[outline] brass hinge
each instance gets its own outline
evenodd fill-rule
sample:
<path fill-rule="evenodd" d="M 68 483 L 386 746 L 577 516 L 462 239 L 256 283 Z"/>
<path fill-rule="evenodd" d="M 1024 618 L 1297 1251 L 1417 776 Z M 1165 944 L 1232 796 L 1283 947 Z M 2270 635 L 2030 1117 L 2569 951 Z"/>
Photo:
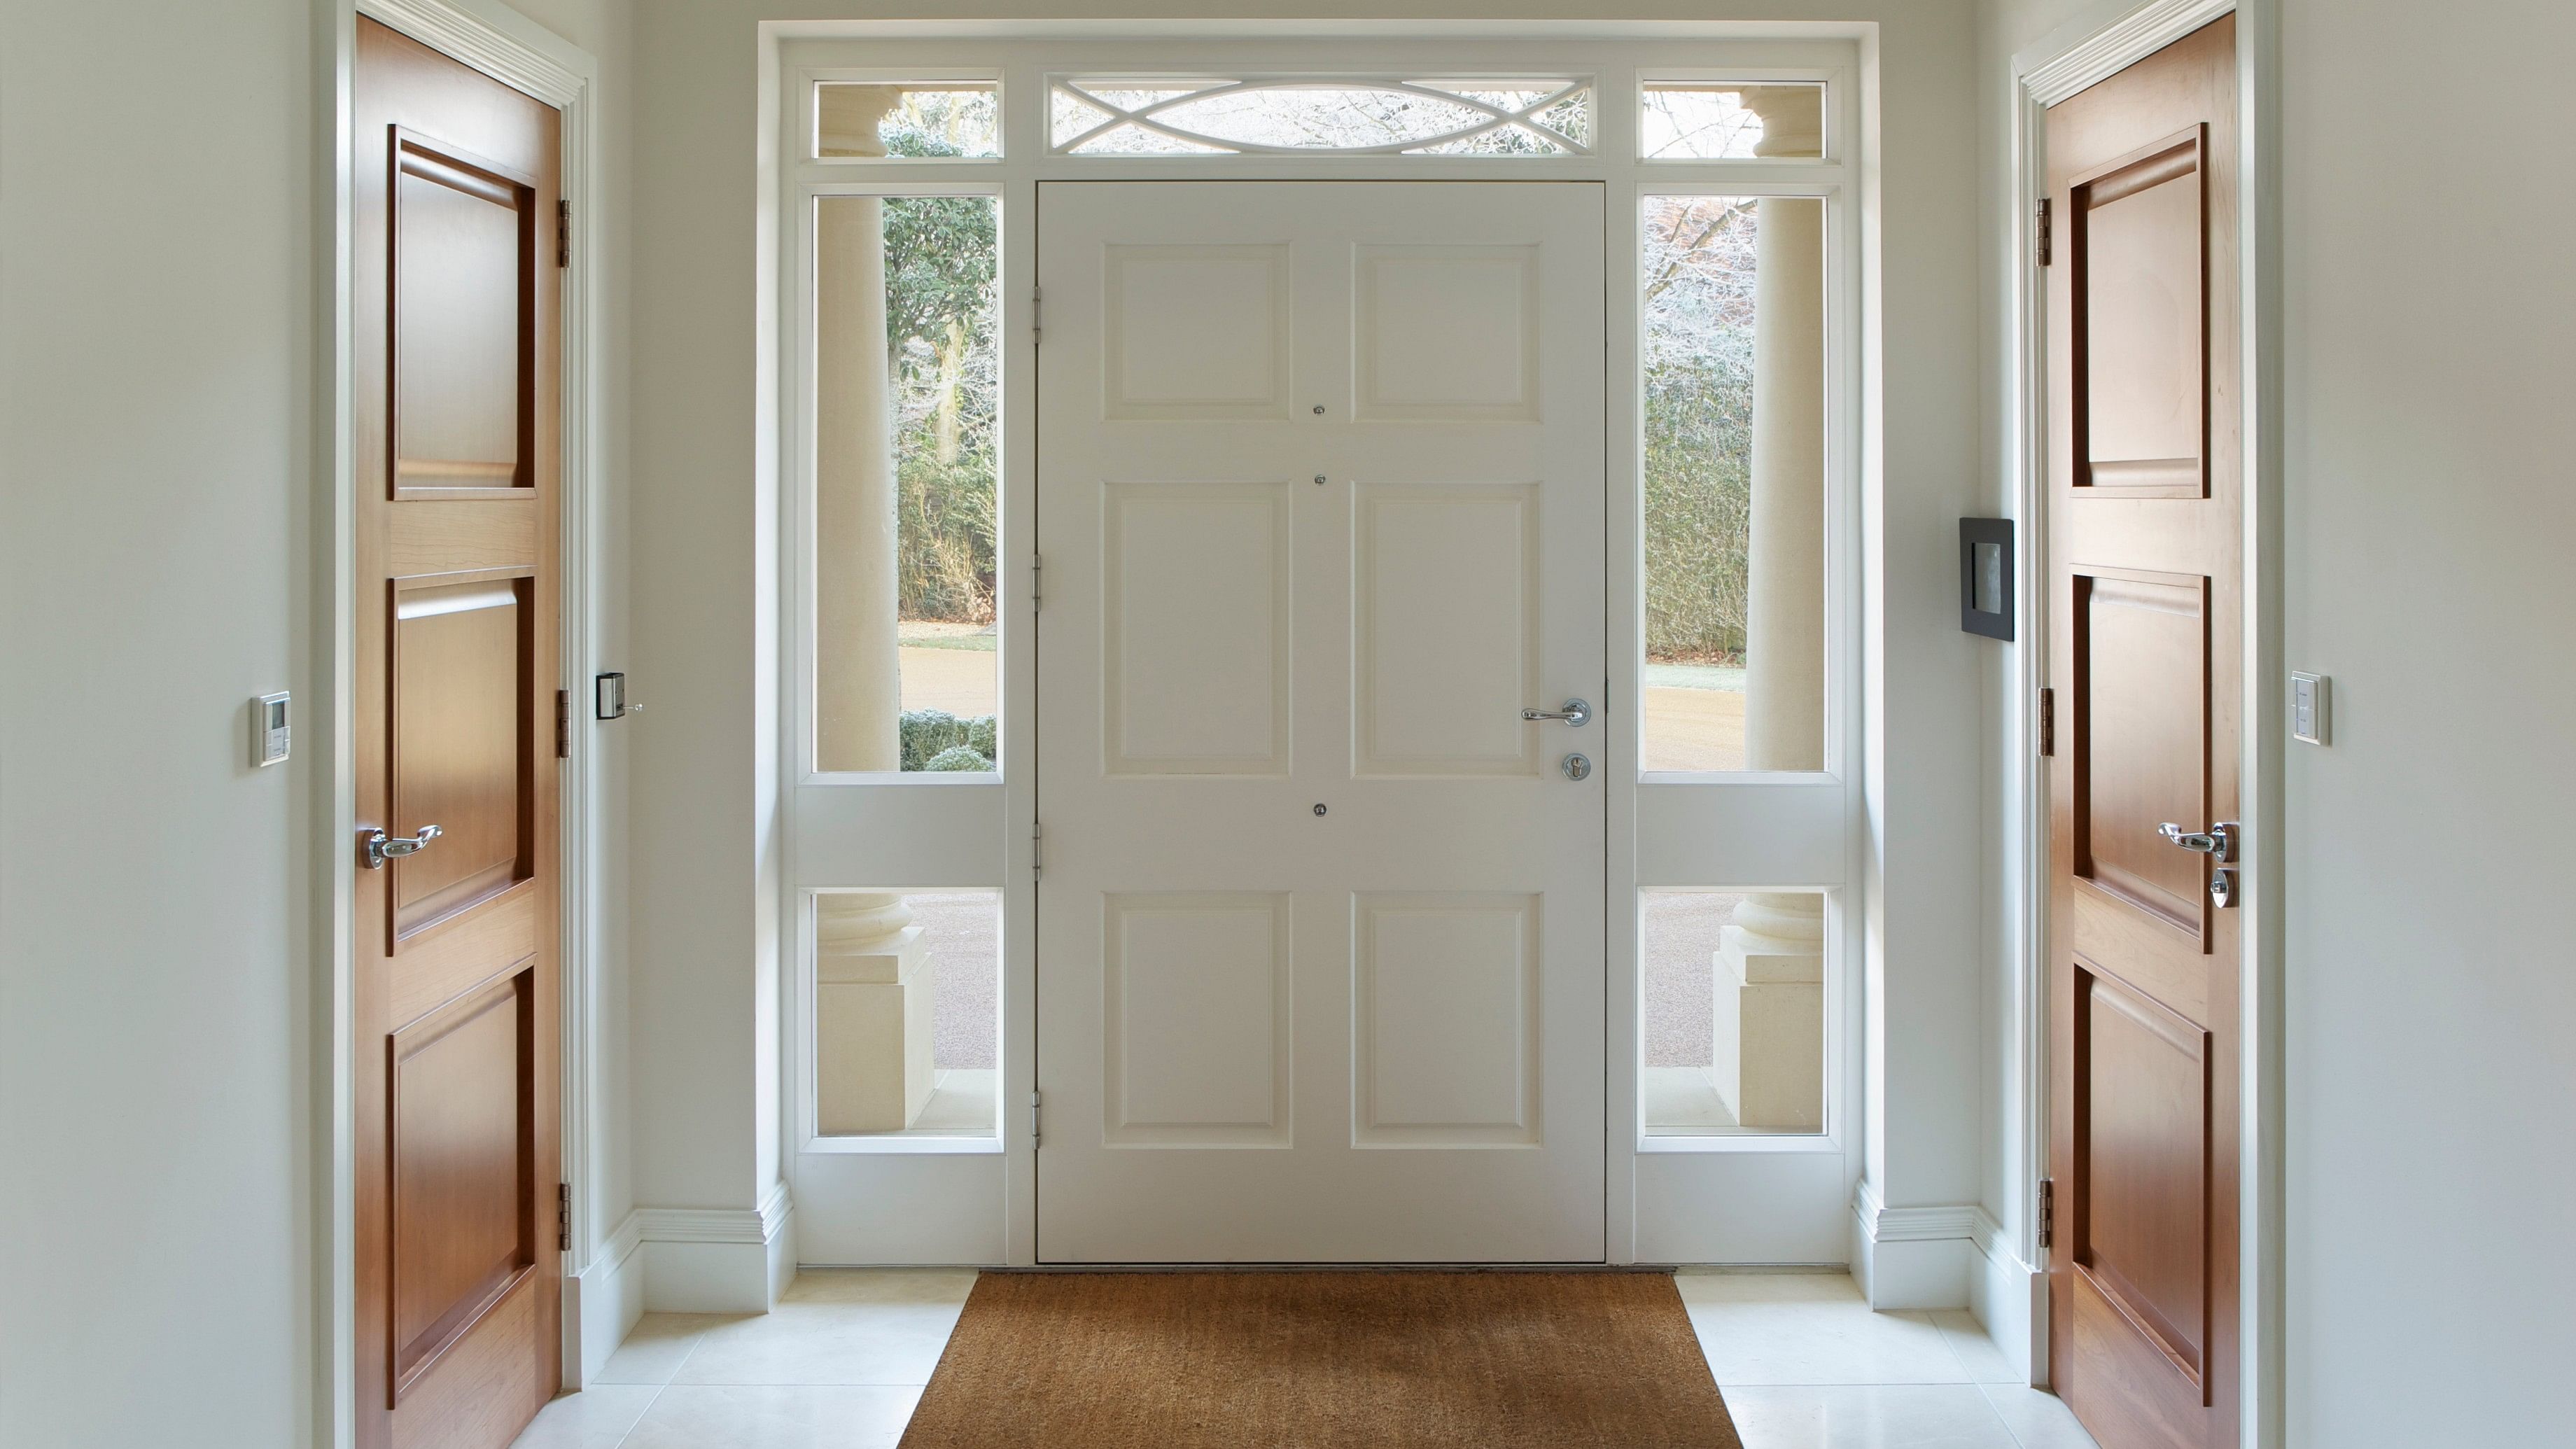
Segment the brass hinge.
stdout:
<path fill-rule="evenodd" d="M 555 753 L 557 758 L 569 758 L 569 722 L 570 712 L 568 691 L 558 690 L 556 701 L 556 738 Z"/>
<path fill-rule="evenodd" d="M 569 1183 L 558 1183 L 558 1251 L 570 1251 Z"/>
<path fill-rule="evenodd" d="M 1042 291 L 1033 288 L 1031 302 L 1032 344 L 1036 345 L 1042 342 Z"/>
<path fill-rule="evenodd" d="M 2050 198 L 2042 198 L 2036 204 L 2036 248 L 2038 265 L 2045 267 L 2051 265 L 2053 250 L 2052 223 L 2052 203 Z"/>
<path fill-rule="evenodd" d="M 2042 1249 L 2048 1249 L 2053 1241 L 2054 1195 L 2052 1179 L 2042 1179 L 2039 1183 L 2037 1218 L 2037 1244 Z"/>
<path fill-rule="evenodd" d="M 569 199 L 558 199 L 558 244 L 556 261 L 559 268 L 568 268 L 570 257 L 570 233 L 572 210 Z"/>
<path fill-rule="evenodd" d="M 1041 1141 L 1041 1094 L 1033 1089 L 1030 1100 L 1030 1133 L 1033 1148 Z"/>
<path fill-rule="evenodd" d="M 2042 687 L 2039 692 L 2039 746 L 2038 753 L 2042 756 L 2053 756 L 2055 740 L 2054 703 L 2053 688 Z"/>

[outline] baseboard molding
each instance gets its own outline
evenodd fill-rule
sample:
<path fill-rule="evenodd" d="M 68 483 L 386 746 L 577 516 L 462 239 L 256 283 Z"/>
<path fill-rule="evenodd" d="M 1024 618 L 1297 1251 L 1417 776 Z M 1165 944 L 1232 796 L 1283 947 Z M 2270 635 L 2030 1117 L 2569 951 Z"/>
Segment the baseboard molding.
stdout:
<path fill-rule="evenodd" d="M 1981 1211 L 1976 1205 L 1891 1208 L 1881 1204 L 1872 1185 L 1864 1181 L 1854 1195 L 1851 1253 L 1852 1273 L 1872 1307 L 1878 1311 L 1970 1308 L 1970 1268 Z"/>
<path fill-rule="evenodd" d="M 2045 1272 L 2021 1259 L 2001 1225 L 1979 1207 L 1974 1242 L 1979 1257 L 1971 1265 L 1969 1307 L 2009 1363 L 2021 1366 L 2031 1387 L 2047 1386 L 2047 1358 L 2045 1334 L 2047 1281 Z"/>
<path fill-rule="evenodd" d="M 643 1306 L 653 1311 L 758 1313 L 770 1310 L 794 1274 L 793 1207 L 785 1183 L 777 1184 L 755 1210 L 638 1208 L 639 1236 L 645 1266 Z"/>
<path fill-rule="evenodd" d="M 643 1224 L 641 1213 L 631 1212 L 608 1237 L 588 1267 L 567 1274 L 564 1281 L 564 1369 L 567 1389 L 582 1387 L 593 1380 L 645 1310 L 645 1259 L 641 1253 Z"/>

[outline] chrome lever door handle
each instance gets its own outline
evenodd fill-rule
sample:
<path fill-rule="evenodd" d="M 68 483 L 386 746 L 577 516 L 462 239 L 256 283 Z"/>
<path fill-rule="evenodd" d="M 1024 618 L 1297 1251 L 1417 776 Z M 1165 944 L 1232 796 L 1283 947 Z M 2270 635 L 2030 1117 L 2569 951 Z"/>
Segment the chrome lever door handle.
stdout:
<path fill-rule="evenodd" d="M 361 835 L 364 866 L 370 870 L 381 869 L 388 858 L 413 855 L 426 848 L 443 833 L 440 825 L 430 824 L 422 827 L 413 837 L 392 838 L 383 829 L 370 829 Z"/>
<path fill-rule="evenodd" d="M 1592 707 L 1582 698 L 1568 698 L 1559 710 L 1523 709 L 1521 719 L 1532 722 L 1561 721 L 1579 729 L 1593 717 Z"/>
<path fill-rule="evenodd" d="M 2238 822 L 2215 822 L 2207 832 L 2186 832 L 2180 825 L 2170 822 L 2160 824 L 2157 831 L 2161 837 L 2182 849 L 2215 857 L 2222 864 L 2231 862 L 2235 859 Z"/>

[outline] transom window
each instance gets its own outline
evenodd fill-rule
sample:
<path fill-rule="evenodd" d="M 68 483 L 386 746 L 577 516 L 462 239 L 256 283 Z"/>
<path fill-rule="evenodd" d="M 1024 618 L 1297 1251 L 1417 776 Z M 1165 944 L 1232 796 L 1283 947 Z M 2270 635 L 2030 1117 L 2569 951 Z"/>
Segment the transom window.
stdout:
<path fill-rule="evenodd" d="M 1592 90 L 1588 82 L 1573 78 L 1487 78 L 1257 77 L 1199 78 L 1194 77 L 1057 77 L 1051 92 L 1051 148 L 1060 155 L 1267 154 L 1564 156 L 1590 154 Z"/>

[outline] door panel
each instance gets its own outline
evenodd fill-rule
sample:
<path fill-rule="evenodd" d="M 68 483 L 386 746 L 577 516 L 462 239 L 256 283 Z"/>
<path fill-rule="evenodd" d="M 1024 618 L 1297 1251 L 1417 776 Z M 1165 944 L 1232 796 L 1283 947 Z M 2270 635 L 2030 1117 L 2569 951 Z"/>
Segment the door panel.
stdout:
<path fill-rule="evenodd" d="M 2236 820 L 2242 617 L 2233 20 L 2222 19 L 2051 109 L 2047 126 L 2052 208 L 2067 224 L 2048 278 L 2050 426 L 2050 676 L 2062 708 L 2052 769 L 2053 1233 L 2050 1250 L 2052 1383 L 2105 1448 L 2225 1449 L 2237 1443 L 2238 910 L 2213 892 L 2224 863 L 2166 837 Z"/>
<path fill-rule="evenodd" d="M 1045 854 L 1038 886 L 1038 1255 L 1042 1261 L 1599 1261 L 1604 1250 L 1604 775 L 1570 780 L 1557 762 L 1572 749 L 1600 758 L 1601 730 L 1522 721 L 1522 709 L 1599 696 L 1604 676 L 1604 200 L 1592 184 L 1048 183 L 1040 187 L 1039 532 L 1047 585 L 1039 626 L 1038 796 Z"/>
<path fill-rule="evenodd" d="M 552 231 L 559 175 L 559 114 L 371 20 L 359 19 L 356 86 L 358 587 L 377 604 L 360 612 L 356 649 L 357 893 L 357 1442 L 380 1449 L 499 1449 L 559 1387 L 557 852 L 557 288 Z M 364 844 L 376 830 L 419 849 L 380 860 Z"/>

